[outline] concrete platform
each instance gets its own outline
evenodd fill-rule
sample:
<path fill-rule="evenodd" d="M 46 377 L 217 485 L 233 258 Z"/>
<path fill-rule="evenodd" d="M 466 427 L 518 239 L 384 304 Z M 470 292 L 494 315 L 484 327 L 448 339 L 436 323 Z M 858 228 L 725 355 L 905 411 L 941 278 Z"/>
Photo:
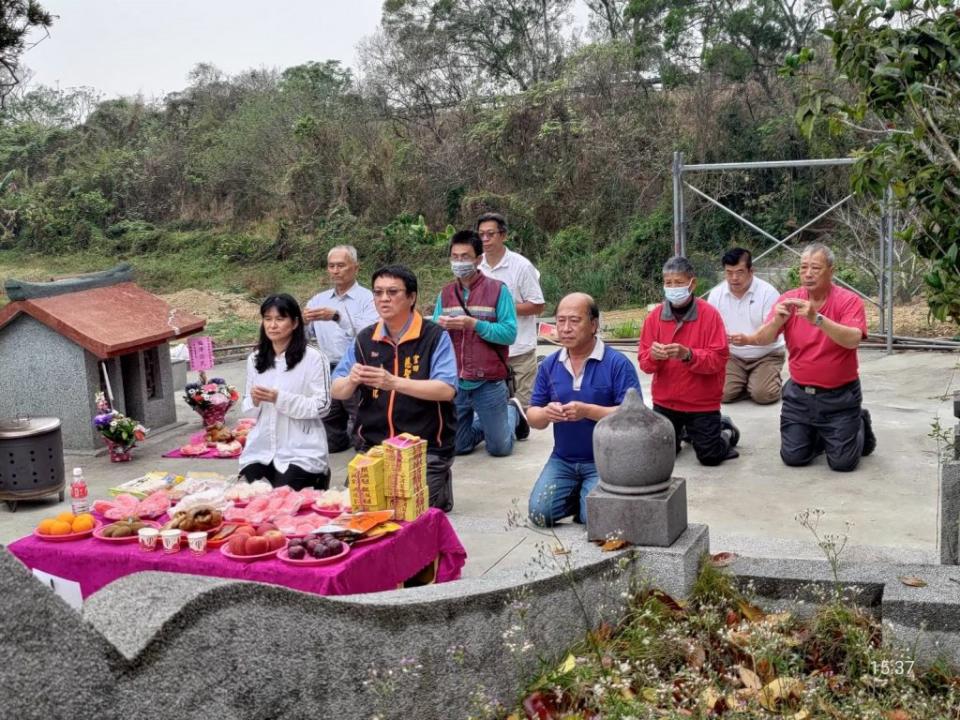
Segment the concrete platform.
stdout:
<path fill-rule="evenodd" d="M 741 430 L 740 457 L 714 468 L 699 466 L 690 448 L 682 450 L 673 474 L 687 478 L 688 522 L 709 525 L 712 551 L 729 550 L 756 557 L 822 558 L 809 533 L 793 519 L 798 512 L 813 507 L 825 509 L 822 532 L 843 532 L 845 522 L 853 523 L 847 557 L 860 561 L 937 562 L 937 445 L 929 435 L 936 416 L 946 428 L 953 425 L 952 404 L 944 396 L 952 391 L 959 359 L 947 353 L 900 353 L 889 356 L 879 351 L 861 350 L 861 372 L 866 407 L 871 411 L 880 446 L 872 457 L 865 458 L 857 472 L 843 474 L 830 471 L 822 457 L 806 468 L 787 468 L 779 459 L 779 405 L 761 407 L 745 401 L 724 407 Z M 546 537 L 528 528 L 509 527 L 508 517 L 515 506 L 525 515 L 528 494 L 552 448 L 552 433 L 533 431 L 529 440 L 518 444 L 510 458 L 490 458 L 481 447 L 471 455 L 457 458 L 454 468 L 455 507 L 450 516 L 469 553 L 465 576 L 478 577 L 492 569 L 526 564 Z M 178 419 L 189 423 L 175 432 L 157 434 L 136 450 L 133 463 L 110 464 L 106 457 L 66 456 L 66 469 L 81 465 L 94 498 L 106 496 L 106 488 L 155 468 L 179 472 L 194 469 L 236 473 L 236 460 L 173 460 L 161 458 L 163 452 L 182 443 L 200 427 L 199 417 L 178 400 Z M 41 518 L 68 507 L 55 499 L 21 503 L 15 514 L 0 503 L 0 543 L 7 543 L 29 532 Z M 214 373 L 242 386 L 245 365 L 239 362 L 219 366 Z M 344 478 L 352 453 L 333 454 L 331 462 L 335 480 Z M 650 404 L 649 377 L 642 376 L 645 401 Z"/>

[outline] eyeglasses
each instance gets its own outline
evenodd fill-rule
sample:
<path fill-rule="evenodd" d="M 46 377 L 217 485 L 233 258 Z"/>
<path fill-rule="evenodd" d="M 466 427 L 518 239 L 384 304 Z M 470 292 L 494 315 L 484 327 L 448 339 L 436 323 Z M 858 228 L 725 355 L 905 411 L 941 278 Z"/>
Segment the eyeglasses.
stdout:
<path fill-rule="evenodd" d="M 404 289 L 398 288 L 388 288 L 384 289 L 380 288 L 381 289 L 374 289 L 372 292 L 375 297 L 380 298 L 386 296 L 392 299 L 404 292 Z"/>
<path fill-rule="evenodd" d="M 502 234 L 502 231 L 498 230 L 496 231 L 489 231 L 478 233 L 478 234 L 481 239 L 491 239 L 496 237 Z"/>

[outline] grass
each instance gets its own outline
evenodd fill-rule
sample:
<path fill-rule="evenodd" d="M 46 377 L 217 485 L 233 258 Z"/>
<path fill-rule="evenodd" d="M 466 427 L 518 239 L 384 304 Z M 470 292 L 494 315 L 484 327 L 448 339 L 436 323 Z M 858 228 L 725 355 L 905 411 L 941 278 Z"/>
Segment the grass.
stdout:
<path fill-rule="evenodd" d="M 610 336 L 617 339 L 635 339 L 639 337 L 641 329 L 641 324 L 639 320 L 631 319 L 616 324 L 606 329 Z"/>
<path fill-rule="evenodd" d="M 509 718 L 537 717 L 624 720 L 647 718 L 725 717 L 734 718 L 875 718 L 879 720 L 942 720 L 960 717 L 960 676 L 942 661 L 922 670 L 903 649 L 884 643 L 881 625 L 865 611 L 833 597 L 805 621 L 789 613 L 769 613 L 753 604 L 725 571 L 712 566 L 706 557 L 689 600 L 683 603 L 658 590 L 647 588 L 633 594 L 627 615 L 619 627 L 592 633 L 589 642 L 576 643 L 561 666 L 547 670 L 528 689 Z"/>

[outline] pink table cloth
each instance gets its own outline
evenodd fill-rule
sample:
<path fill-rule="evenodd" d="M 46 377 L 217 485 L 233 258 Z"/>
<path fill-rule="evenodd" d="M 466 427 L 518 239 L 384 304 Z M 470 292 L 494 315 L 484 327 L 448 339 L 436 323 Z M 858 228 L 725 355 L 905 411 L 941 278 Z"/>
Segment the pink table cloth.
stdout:
<path fill-rule="evenodd" d="M 215 447 L 209 448 L 205 453 L 198 455 L 185 455 L 180 451 L 179 446 L 163 454 L 162 457 L 167 458 L 209 459 L 231 459 L 229 457 L 220 456 Z M 201 431 L 192 435 L 187 444 L 195 445 L 206 443 L 205 436 L 205 431 Z M 239 457 L 239 453 L 234 457 Z"/>
<path fill-rule="evenodd" d="M 140 551 L 138 543 L 109 543 L 92 538 L 60 543 L 41 540 L 32 535 L 20 539 L 8 546 L 8 550 L 28 567 L 79 583 L 84 599 L 119 577 L 142 571 L 174 572 L 269 583 L 322 595 L 338 595 L 392 590 L 438 558 L 436 583 L 459 579 L 467 554 L 442 510 L 431 509 L 415 521 L 403 524 L 403 529 L 378 541 L 352 547 L 348 555 L 330 566 L 291 566 L 275 558 L 248 563 L 232 560 L 224 556 L 218 548 L 210 548 L 203 556 L 193 556 L 185 546 L 177 553 L 165 555 L 161 549 L 151 552 Z"/>

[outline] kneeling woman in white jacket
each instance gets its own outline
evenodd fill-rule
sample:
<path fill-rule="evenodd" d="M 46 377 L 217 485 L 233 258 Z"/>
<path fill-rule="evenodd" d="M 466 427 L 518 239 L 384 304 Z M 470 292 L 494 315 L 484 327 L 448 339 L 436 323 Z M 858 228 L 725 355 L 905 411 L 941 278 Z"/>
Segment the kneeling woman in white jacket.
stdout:
<path fill-rule="evenodd" d="M 295 299 L 286 293 L 267 297 L 260 309 L 262 319 L 258 348 L 248 357 L 246 386 L 242 407 L 244 415 L 257 417 L 240 458 L 240 474 L 249 480 L 265 478 L 274 486 L 287 485 L 295 489 L 310 487 L 325 489 L 329 486 L 330 475 L 326 435 L 322 419 L 331 403 L 329 362 L 322 352 L 308 345 L 301 310 Z"/>

